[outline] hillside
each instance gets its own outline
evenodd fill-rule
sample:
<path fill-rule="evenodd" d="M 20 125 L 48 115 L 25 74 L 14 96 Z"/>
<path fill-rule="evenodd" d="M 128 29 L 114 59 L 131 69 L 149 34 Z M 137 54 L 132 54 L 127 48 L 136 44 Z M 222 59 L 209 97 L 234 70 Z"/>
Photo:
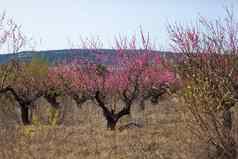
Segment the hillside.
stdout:
<path fill-rule="evenodd" d="M 34 57 L 38 57 L 47 60 L 50 64 L 63 61 L 70 61 L 76 59 L 76 58 L 83 59 L 97 63 L 112 64 L 114 63 L 113 59 L 115 59 L 116 51 L 117 50 L 111 49 L 100 49 L 96 50 L 82 49 L 65 49 L 63 50 L 56 50 L 36 51 L 24 51 L 14 54 L 0 54 L 0 64 L 6 63 L 12 59 L 15 59 L 24 61 L 28 61 L 32 59 Z M 175 53 L 169 52 L 152 51 L 152 54 L 161 54 L 161 56 L 165 56 L 169 58 L 170 58 L 174 57 Z M 140 50 L 127 50 L 127 53 L 133 55 L 140 53 Z M 101 57 L 105 57 L 106 60 L 102 61 L 98 60 L 99 55 Z"/>

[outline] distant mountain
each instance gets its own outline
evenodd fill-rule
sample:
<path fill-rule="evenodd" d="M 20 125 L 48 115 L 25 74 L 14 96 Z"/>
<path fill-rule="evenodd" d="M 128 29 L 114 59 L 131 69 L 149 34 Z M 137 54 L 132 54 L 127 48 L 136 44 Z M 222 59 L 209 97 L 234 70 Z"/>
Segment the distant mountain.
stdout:
<path fill-rule="evenodd" d="M 3 64 L 8 62 L 12 59 L 14 59 L 22 61 L 30 61 L 32 58 L 37 57 L 47 60 L 50 64 L 52 64 L 65 61 L 65 62 L 74 60 L 75 59 L 82 59 L 97 63 L 109 64 L 113 64 L 115 58 L 116 52 L 116 50 L 112 49 L 100 49 L 96 50 L 92 49 L 67 49 L 63 50 L 56 50 L 36 51 L 23 51 L 18 53 L 12 54 L 0 54 L 0 64 Z M 168 52 L 152 51 L 152 54 L 159 54 L 164 57 L 171 58 L 176 58 L 178 55 L 174 54 L 176 53 Z M 138 54 L 143 50 L 126 50 L 126 53 L 128 53 L 128 55 L 134 55 Z M 98 58 L 100 57 L 106 57 L 104 58 Z"/>

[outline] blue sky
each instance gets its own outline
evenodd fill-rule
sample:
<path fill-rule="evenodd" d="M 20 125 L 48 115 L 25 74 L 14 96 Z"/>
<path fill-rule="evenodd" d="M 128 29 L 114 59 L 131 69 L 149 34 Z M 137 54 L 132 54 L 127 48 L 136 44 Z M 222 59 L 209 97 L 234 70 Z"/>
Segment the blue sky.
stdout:
<path fill-rule="evenodd" d="M 167 50 L 169 49 L 168 45 L 169 41 L 165 26 L 169 23 L 174 23 L 175 21 L 187 24 L 193 21 L 200 15 L 210 18 L 221 17 L 224 15 L 224 6 L 226 5 L 230 6 L 235 4 L 234 8 L 237 8 L 238 4 L 235 0 L 0 0 L 0 12 L 5 10 L 9 16 L 13 18 L 17 23 L 22 25 L 24 33 L 36 40 L 35 49 L 39 50 L 52 49 L 62 49 L 71 47 L 70 41 L 76 44 L 80 41 L 80 36 L 85 37 L 94 37 L 99 36 L 104 43 L 104 47 L 110 47 L 115 36 L 119 34 L 126 35 L 132 35 L 139 31 L 141 25 L 145 32 L 149 32 L 159 48 Z"/>

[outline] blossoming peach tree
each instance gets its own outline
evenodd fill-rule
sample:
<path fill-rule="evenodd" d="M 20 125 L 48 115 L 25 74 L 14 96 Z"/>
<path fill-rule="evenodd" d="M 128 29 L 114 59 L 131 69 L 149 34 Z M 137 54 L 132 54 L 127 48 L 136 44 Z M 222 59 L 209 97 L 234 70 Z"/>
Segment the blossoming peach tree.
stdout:
<path fill-rule="evenodd" d="M 154 53 L 149 45 L 149 41 L 144 39 L 142 35 L 142 44 L 143 48 L 137 49 L 135 39 L 134 37 L 130 42 L 122 41 L 117 41 L 115 57 L 113 64 L 98 64 L 83 60 L 76 60 L 70 63 L 65 64 L 61 64 L 53 68 L 49 73 L 52 78 L 52 83 L 58 85 L 54 88 L 62 87 L 64 93 L 72 97 L 79 105 L 88 100 L 94 100 L 97 106 L 101 108 L 104 116 L 107 122 L 107 128 L 114 130 L 119 119 L 126 115 L 129 115 L 131 111 L 131 106 L 138 100 L 144 100 L 152 98 L 152 101 L 156 102 L 161 95 L 166 92 L 166 88 L 171 84 L 172 84 L 176 81 L 175 74 L 168 68 L 163 65 L 163 60 L 158 53 Z M 129 49 L 131 53 L 127 53 Z M 120 103 L 119 107 L 116 106 Z M 99 58 L 105 58 L 104 56 Z"/>

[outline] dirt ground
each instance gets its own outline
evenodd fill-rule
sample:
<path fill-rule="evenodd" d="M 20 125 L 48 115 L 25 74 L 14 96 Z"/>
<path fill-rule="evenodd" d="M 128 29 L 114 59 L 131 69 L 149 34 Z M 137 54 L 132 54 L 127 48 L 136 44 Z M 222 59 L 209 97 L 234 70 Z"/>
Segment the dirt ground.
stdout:
<path fill-rule="evenodd" d="M 106 123 L 102 115 L 101 109 L 90 103 L 85 104 L 80 108 L 75 107 L 73 102 L 68 100 L 63 100 L 69 109 L 65 117 L 64 124 L 60 126 L 43 124 L 39 122 L 31 126 L 21 126 L 17 124 L 5 124 L 0 131 L 0 159 L 74 159 L 78 158 L 91 159 L 127 159 L 174 159 L 205 158 L 199 155 L 204 155 L 203 151 L 194 146 L 194 141 L 187 131 L 177 106 L 178 104 L 176 97 L 164 97 L 158 105 L 151 105 L 148 101 L 144 110 L 140 110 L 137 103 L 132 108 L 132 114 L 122 118 L 119 122 L 115 131 L 106 130 Z M 120 127 L 130 122 L 135 122 L 144 126 L 141 128 L 133 127 L 127 128 L 121 131 Z M 41 111 L 47 107 L 41 106 L 41 110 L 38 108 L 38 120 L 44 121 L 44 117 L 40 117 Z M 17 114 L 11 116 L 12 121 L 17 120 Z M 38 101 L 41 103 L 45 101 Z"/>

